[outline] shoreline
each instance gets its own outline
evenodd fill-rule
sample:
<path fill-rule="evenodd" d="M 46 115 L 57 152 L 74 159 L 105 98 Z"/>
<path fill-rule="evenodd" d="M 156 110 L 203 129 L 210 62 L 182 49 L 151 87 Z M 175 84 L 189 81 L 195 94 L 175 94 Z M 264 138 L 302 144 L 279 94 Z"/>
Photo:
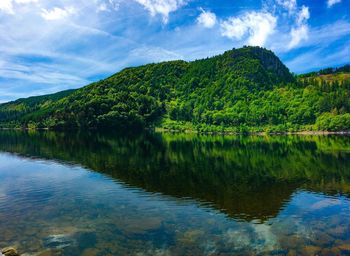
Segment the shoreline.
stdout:
<path fill-rule="evenodd" d="M 255 136 L 276 135 L 312 135 L 316 136 L 323 135 L 346 135 L 350 136 L 350 131 L 339 131 L 335 132 L 323 131 L 310 131 L 290 132 L 200 132 L 189 130 L 182 131 L 180 130 L 167 130 L 164 129 L 160 130 L 156 130 L 156 132 L 175 133 L 184 133 L 193 134 L 214 135 L 235 135 L 239 136 L 240 135 Z"/>
<path fill-rule="evenodd" d="M 289 131 L 281 132 L 231 132 L 227 131 L 219 132 L 200 132 L 193 130 L 175 130 L 159 128 L 156 128 L 155 131 L 158 132 L 179 133 L 199 134 L 218 135 L 249 135 L 247 136 L 254 135 L 262 136 L 267 135 L 349 135 L 350 137 L 350 130 L 342 131 L 301 131 L 287 132 Z"/>
<path fill-rule="evenodd" d="M 262 136 L 269 135 L 316 135 L 314 136 L 321 135 L 350 135 L 350 130 L 340 131 L 295 131 L 291 132 L 287 131 L 283 132 L 236 132 L 226 131 L 218 132 L 214 131 L 210 132 L 211 131 L 205 132 L 199 132 L 195 130 L 185 129 L 187 130 L 173 129 L 167 129 L 157 127 L 153 128 L 145 128 L 144 131 L 150 131 L 164 133 L 178 133 L 191 134 L 214 135 L 245 135 L 249 136 L 254 135 Z M 75 131 L 82 131 L 79 128 L 75 129 L 61 129 L 39 128 L 9 128 L 1 127 L 0 130 L 29 131 L 52 131 L 56 132 Z M 84 130 L 91 131 L 105 131 L 102 129 L 100 130 L 95 128 L 86 129 Z"/>

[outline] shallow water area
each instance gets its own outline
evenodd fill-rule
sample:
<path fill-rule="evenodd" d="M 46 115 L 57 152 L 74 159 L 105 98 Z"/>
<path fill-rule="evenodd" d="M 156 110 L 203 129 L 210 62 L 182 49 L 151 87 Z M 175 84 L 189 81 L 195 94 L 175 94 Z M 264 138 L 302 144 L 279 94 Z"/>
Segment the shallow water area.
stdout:
<path fill-rule="evenodd" d="M 0 247 L 13 246 L 26 255 L 350 255 L 350 136 L 253 136 L 249 137 L 146 133 L 134 135 L 72 132 L 68 133 L 42 132 L 0 131 Z"/>

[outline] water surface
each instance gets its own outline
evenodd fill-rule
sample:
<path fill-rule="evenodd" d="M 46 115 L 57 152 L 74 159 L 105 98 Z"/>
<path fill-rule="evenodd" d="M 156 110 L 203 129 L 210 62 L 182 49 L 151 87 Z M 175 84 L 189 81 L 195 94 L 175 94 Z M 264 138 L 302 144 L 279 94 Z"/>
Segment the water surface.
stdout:
<path fill-rule="evenodd" d="M 127 135 L 119 134 L 0 131 L 0 247 L 12 245 L 28 255 L 350 255 L 350 137 L 334 136 L 253 136 L 249 137 L 221 136 L 202 136 L 190 134 L 149 134 Z"/>

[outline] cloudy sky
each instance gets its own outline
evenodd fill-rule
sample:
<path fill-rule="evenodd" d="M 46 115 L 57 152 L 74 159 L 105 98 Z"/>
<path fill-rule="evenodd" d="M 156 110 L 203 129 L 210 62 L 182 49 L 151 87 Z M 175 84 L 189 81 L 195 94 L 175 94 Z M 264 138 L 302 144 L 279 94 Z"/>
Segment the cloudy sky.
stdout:
<path fill-rule="evenodd" d="M 22 97 L 50 93 L 70 88 L 77 88 L 110 75 L 125 67 L 160 61 L 177 59 L 192 60 L 218 54 L 234 47 L 238 48 L 244 45 L 259 45 L 273 50 L 293 72 L 300 73 L 330 66 L 338 66 L 350 62 L 350 0 L 0 0 L 0 103 Z"/>

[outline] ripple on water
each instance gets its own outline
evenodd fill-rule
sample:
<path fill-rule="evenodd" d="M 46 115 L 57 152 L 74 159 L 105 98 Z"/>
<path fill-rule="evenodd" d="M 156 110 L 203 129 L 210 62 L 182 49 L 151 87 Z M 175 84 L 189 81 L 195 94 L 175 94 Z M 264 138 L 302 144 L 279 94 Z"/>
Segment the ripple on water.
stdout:
<path fill-rule="evenodd" d="M 1 245 L 17 245 L 22 251 L 34 254 L 39 252 L 56 255 L 221 255 L 294 255 L 300 255 L 305 251 L 312 254 L 342 255 L 350 252 L 350 203 L 346 196 L 328 196 L 321 188 L 299 189 L 301 185 L 297 182 L 286 183 L 290 174 L 295 178 L 303 177 L 303 170 L 307 167 L 307 178 L 316 180 L 323 176 L 322 181 L 334 173 L 340 176 L 345 183 L 350 172 L 341 173 L 337 170 L 348 170 L 349 162 L 344 155 L 339 162 L 335 155 L 319 154 L 317 143 L 300 141 L 287 143 L 277 141 L 273 144 L 275 149 L 269 149 L 270 144 L 261 140 L 241 143 L 240 139 L 226 145 L 208 139 L 204 142 L 198 141 L 194 144 L 188 141 L 184 144 L 178 141 L 179 147 L 170 148 L 159 139 L 151 154 L 143 155 L 137 141 L 119 141 L 114 138 L 101 141 L 102 154 L 97 150 L 92 152 L 84 147 L 84 141 L 79 141 L 74 148 L 74 139 L 67 144 L 56 140 L 52 147 L 61 146 L 53 151 L 57 157 L 63 156 L 101 172 L 95 172 L 74 166 L 45 161 L 27 160 L 17 157 L 0 155 L 1 160 L 13 164 L 12 171 L 0 170 L 0 215 Z M 20 143 L 14 148 L 20 149 L 26 146 Z M 50 145 L 45 142 L 39 147 Z M 284 179 L 275 179 L 281 175 Z M 35 151 L 40 156 L 43 152 Z M 162 165 L 157 162 L 167 163 Z"/>

